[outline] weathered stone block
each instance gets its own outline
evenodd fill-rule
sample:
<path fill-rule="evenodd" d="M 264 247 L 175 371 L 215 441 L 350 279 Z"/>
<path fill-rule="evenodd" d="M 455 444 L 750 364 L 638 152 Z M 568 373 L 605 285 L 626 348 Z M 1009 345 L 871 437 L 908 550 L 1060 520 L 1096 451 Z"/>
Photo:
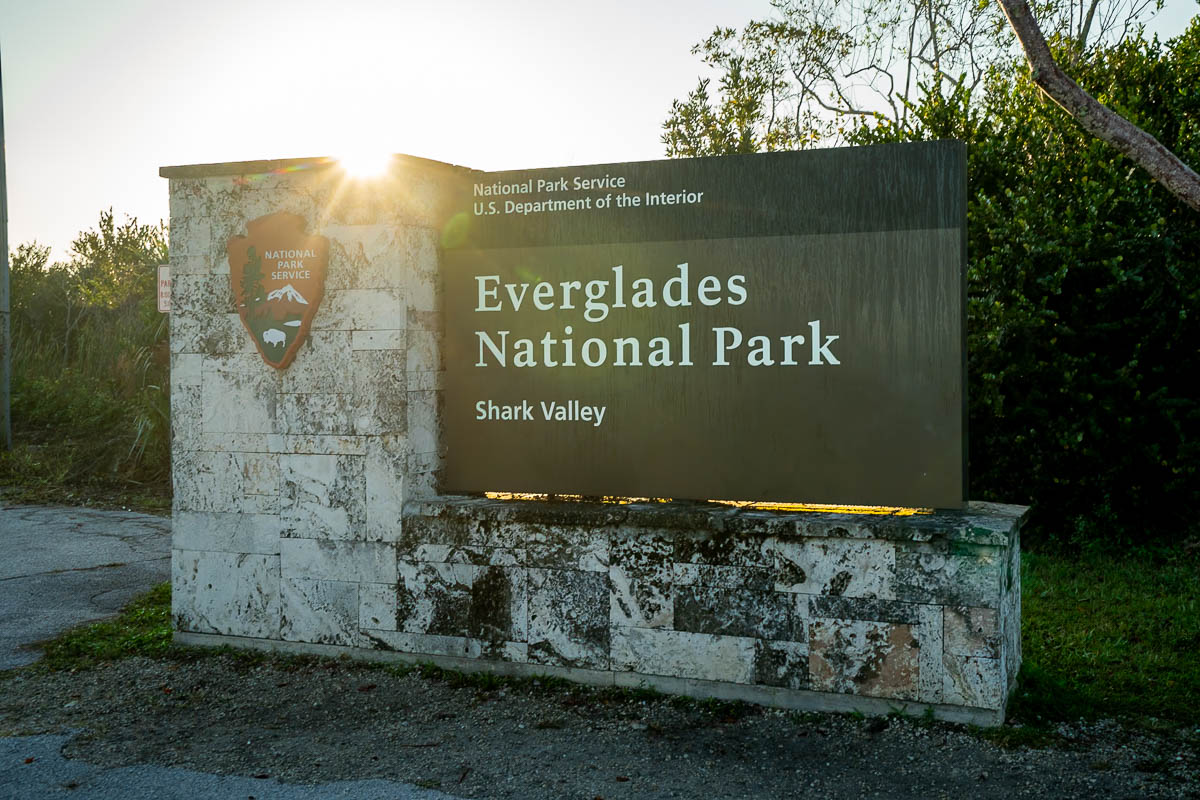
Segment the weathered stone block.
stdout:
<path fill-rule="evenodd" d="M 744 684 L 754 683 L 756 675 L 756 639 L 666 630 L 613 626 L 611 633 L 612 641 L 612 670 L 629 671 L 650 675 L 660 675 Z"/>
<path fill-rule="evenodd" d="M 894 579 L 896 562 L 896 547 L 889 541 L 842 539 L 807 539 L 803 540 L 775 540 L 771 545 L 776 573 L 776 587 L 778 591 L 853 597 L 868 597 L 880 599 L 895 599 Z"/>
<path fill-rule="evenodd" d="M 627 529 L 613 533 L 610 537 L 610 565 L 621 568 L 627 575 L 643 577 L 653 577 L 658 580 L 670 581 L 672 569 L 672 559 L 674 552 L 674 537 L 668 534 L 662 535 L 655 532 L 643 532 L 629 531 Z"/>
<path fill-rule="evenodd" d="M 212 226 L 210 220 L 203 214 L 202 207 L 196 203 L 196 190 L 190 187 L 182 190 L 172 200 L 173 205 L 171 222 L 170 255 L 172 259 L 190 256 L 208 256 L 212 235 Z M 174 215 L 175 203 L 183 214 L 177 221 Z"/>
<path fill-rule="evenodd" d="M 280 561 L 278 556 L 268 555 L 194 551 L 172 549 L 172 610 L 175 628 L 182 631 L 262 638 L 278 638 L 280 625 Z"/>
<path fill-rule="evenodd" d="M 880 621 L 893 623 L 918 624 L 920 620 L 920 606 L 916 604 L 869 598 L 830 596 L 813 596 L 808 599 L 809 615 L 813 618 L 826 618 Z"/>
<path fill-rule="evenodd" d="M 277 514 L 264 514 L 229 512 L 222 513 L 185 511 L 177 508 L 173 514 L 172 527 L 172 547 L 178 550 L 193 551 L 220 551 L 232 553 L 248 553 L 270 555 L 279 555 L 281 524 Z"/>
<path fill-rule="evenodd" d="M 172 303 L 171 318 L 172 352 L 197 352 L 211 355 L 242 351 L 245 333 L 233 303 L 233 292 L 228 275 L 204 273 L 200 274 L 181 274 L 172 276 Z"/>
<path fill-rule="evenodd" d="M 406 244 L 404 232 L 393 225 L 354 225 L 334 224 L 324 227 L 324 234 L 331 239 L 331 265 L 330 288 L 357 288 L 362 289 L 397 288 L 401 286 L 405 271 L 396 262 L 396 252 L 402 252 Z M 332 273 L 335 266 L 340 280 L 335 282 Z"/>
<path fill-rule="evenodd" d="M 653 532 L 643 534 L 613 535 L 609 546 L 610 624 L 643 627 L 671 627 L 673 623 L 674 605 L 672 592 L 674 539 L 672 535 L 658 535 Z"/>
<path fill-rule="evenodd" d="M 422 331 L 436 334 L 440 334 L 444 330 L 443 315 L 440 311 L 426 311 L 420 310 L 410 305 L 407 311 L 408 330 Z"/>
<path fill-rule="evenodd" d="M 350 394 L 279 394 L 279 425 L 282 433 L 296 435 L 327 435 L 350 436 L 357 434 L 355 422 L 358 415 L 354 396 Z"/>
<path fill-rule="evenodd" d="M 361 331 L 357 330 L 352 332 L 351 347 L 353 351 L 364 351 L 379 350 L 394 351 L 403 354 L 406 344 L 406 330 L 399 329 L 397 330 L 377 330 Z"/>
<path fill-rule="evenodd" d="M 180 386 L 171 391 L 171 420 L 172 452 L 179 454 L 188 451 L 200 449 L 202 417 L 202 401 L 201 388 L 197 386 Z M 175 473 L 177 479 L 187 480 L 186 473 L 180 472 Z"/>
<path fill-rule="evenodd" d="M 431 453 L 439 451 L 440 428 L 437 393 L 432 391 L 409 391 L 407 395 L 407 419 L 406 428 L 411 453 Z"/>
<path fill-rule="evenodd" d="M 369 289 L 347 288 L 328 291 L 313 324 L 314 332 L 320 330 L 358 331 L 369 330 L 396 330 L 405 328 L 405 314 L 406 304 L 401 290 L 388 288 L 373 288 Z"/>
<path fill-rule="evenodd" d="M 364 508 L 365 517 L 359 528 L 359 533 L 362 538 L 370 540 L 396 541 L 400 537 L 402 524 L 401 520 L 404 495 L 403 477 L 404 473 L 405 453 L 398 438 L 386 437 L 364 437 L 366 444 L 366 456 L 363 460 L 363 474 L 365 501 Z"/>
<path fill-rule="evenodd" d="M 396 263 L 393 268 L 403 280 L 410 282 L 421 279 L 433 282 L 438 277 L 439 263 L 438 249 L 440 244 L 439 229 L 435 226 L 407 224 L 395 224 L 393 228 L 396 238 Z"/>
<path fill-rule="evenodd" d="M 399 631 L 364 629 L 363 633 L 380 649 L 401 651 L 401 652 L 472 659 L 479 659 L 482 655 L 482 644 L 477 640 L 469 639 L 465 637 L 410 633 Z"/>
<path fill-rule="evenodd" d="M 610 600 L 610 624 L 635 627 L 670 628 L 674 623 L 674 600 L 670 582 L 657 580 L 651 575 L 644 577 L 632 577 L 626 573 L 626 567 L 613 566 L 609 568 Z"/>
<path fill-rule="evenodd" d="M 977 708 L 1002 708 L 1007 690 L 1003 666 L 1000 659 L 956 655 L 943 653 L 943 702 Z"/>
<path fill-rule="evenodd" d="M 432 372 L 440 369 L 440 357 L 439 336 L 431 332 L 413 329 L 409 329 L 406 333 L 406 370 L 410 372 Z"/>
<path fill-rule="evenodd" d="M 277 448 L 273 446 L 271 451 L 292 454 L 365 456 L 368 448 L 368 437 L 356 436 L 309 434 L 303 435 L 289 434 L 277 437 L 282 444 Z"/>
<path fill-rule="evenodd" d="M 419 544 L 412 547 L 405 547 L 400 549 L 401 558 L 415 562 L 470 564 L 481 566 L 525 566 L 525 551 L 521 549 L 445 544 Z"/>
<path fill-rule="evenodd" d="M 527 635 L 526 574 L 524 569 L 457 563 L 410 562 L 401 560 L 398 564 L 399 576 L 396 617 L 398 630 L 411 633 L 464 637 L 489 641 L 523 641 Z"/>
<path fill-rule="evenodd" d="M 772 554 L 766 539 L 743 538 L 728 534 L 712 534 L 708 531 L 702 530 L 692 533 L 687 533 L 676 536 L 674 558 L 675 562 L 721 566 L 748 567 L 772 567 Z"/>
<path fill-rule="evenodd" d="M 279 466 L 279 458 L 278 454 L 262 453 L 247 453 L 241 456 L 242 464 L 242 489 L 244 495 L 279 495 L 281 482 L 281 474 Z"/>
<path fill-rule="evenodd" d="M 696 585 L 732 589 L 745 589 L 753 591 L 768 591 L 775 587 L 774 572 L 768 567 L 744 567 L 686 563 L 682 564 L 673 564 L 673 582 L 679 586 Z"/>
<path fill-rule="evenodd" d="M 355 456 L 305 455 L 283 455 L 279 457 L 282 480 L 281 513 L 285 537 L 348 539 L 357 536 L 366 519 L 364 458 Z"/>
<path fill-rule="evenodd" d="M 528 569 L 528 655 L 530 662 L 597 669 L 609 669 L 609 606 L 607 573 L 538 569 Z"/>
<path fill-rule="evenodd" d="M 755 642 L 754 661 L 754 683 L 791 689 L 809 689 L 811 684 L 809 672 L 809 655 L 807 643 L 802 641 L 793 642 L 758 640 Z"/>
<path fill-rule="evenodd" d="M 902 552 L 896 558 L 895 598 L 911 602 L 996 608 L 999 601 L 1003 566 L 998 558 L 999 552 L 996 548 L 984 546 L 961 554 L 935 554 Z"/>
<path fill-rule="evenodd" d="M 240 512 L 243 507 L 242 474 L 242 458 L 240 454 L 204 451 L 178 452 L 172 466 L 175 488 L 173 508 L 180 511 L 219 512 Z"/>
<path fill-rule="evenodd" d="M 931 605 L 918 605 L 919 623 L 919 639 L 921 646 L 918 659 L 919 663 L 918 700 L 929 703 L 941 703 L 943 699 L 943 686 L 944 670 L 942 662 L 944 645 L 943 633 L 944 611 L 941 606 Z"/>
<path fill-rule="evenodd" d="M 200 353 L 173 353 L 170 358 L 170 376 L 172 393 L 176 392 L 185 387 L 199 387 L 201 383 L 201 372 L 203 357 Z"/>
<path fill-rule="evenodd" d="M 280 543 L 280 561 L 283 574 L 289 577 L 352 582 L 385 583 L 396 583 L 398 577 L 395 547 L 389 543 L 289 538 L 283 538 Z"/>
<path fill-rule="evenodd" d="M 222 432 L 202 432 L 200 436 L 200 445 L 198 449 L 219 452 L 260 453 L 278 453 L 287 452 L 284 436 L 277 434 Z"/>
<path fill-rule="evenodd" d="M 1011 543 L 1008 549 L 1008 560 L 1000 607 L 1000 622 L 1005 668 L 1006 679 L 1009 685 L 1015 685 L 1022 657 L 1021 634 L 1021 585 L 1019 531 L 1011 533 Z"/>
<path fill-rule="evenodd" d="M 590 532 L 550 525 L 531 525 L 526 527 L 525 538 L 526 564 L 531 567 L 578 570 L 589 572 L 607 572 L 609 564 L 609 542 L 607 537 Z"/>
<path fill-rule="evenodd" d="M 359 584 L 359 627 L 363 629 L 386 630 L 394 631 L 399 629 L 398 610 L 398 585 L 394 583 L 386 584 L 364 582 Z"/>
<path fill-rule="evenodd" d="M 407 384 L 403 368 L 403 351 L 375 350 L 353 351 L 350 362 L 354 376 L 353 388 L 357 410 L 354 420 L 355 431 L 360 434 L 403 435 L 407 430 Z"/>
<path fill-rule="evenodd" d="M 267 434 L 282 432 L 276 425 L 276 398 L 281 379 L 275 370 L 266 365 L 257 353 L 205 357 L 202 366 L 202 430 L 206 433 L 234 433 Z"/>
<path fill-rule="evenodd" d="M 427 471 L 411 469 L 404 481 L 404 498 L 429 498 L 436 497 L 438 490 L 440 463 L 440 457 L 435 453 L 427 453 L 428 457 L 438 462 L 438 467 Z M 419 457 L 409 455 L 409 465 Z"/>
<path fill-rule="evenodd" d="M 973 657 L 998 659 L 1001 655 L 1001 646 L 998 610 L 993 608 L 972 608 L 957 606 L 946 606 L 944 610 L 944 649 L 947 654 Z"/>
<path fill-rule="evenodd" d="M 409 653 L 467 659 L 492 660 L 524 663 L 528 661 L 526 644 L 515 642 L 495 642 L 459 637 L 364 629 L 362 634 L 378 649 L 391 650 Z"/>
<path fill-rule="evenodd" d="M 280 211 L 300 215 L 306 219 L 308 229 L 320 233 L 316 225 L 323 212 L 299 185 L 280 185 L 274 176 L 256 175 L 253 190 L 247 191 L 247 187 L 234 185 L 231 181 L 209 187 L 213 194 L 212 207 L 216 210 L 236 209 L 240 214 L 218 216 L 213 228 L 214 236 L 213 248 L 223 252 L 225 243 L 233 236 L 245 233 L 245 222 L 268 214 Z"/>
<path fill-rule="evenodd" d="M 314 330 L 310 331 L 295 360 L 282 374 L 281 391 L 291 394 L 335 394 L 348 392 L 347 383 L 352 377 L 348 370 L 352 352 L 352 335 L 350 331 L 340 330 Z"/>
<path fill-rule="evenodd" d="M 280 512 L 280 497 L 277 495 L 243 495 L 242 507 L 243 513 L 250 514 L 262 514 L 275 516 L 277 519 Z"/>
<path fill-rule="evenodd" d="M 205 274 L 218 272 L 216 260 L 209 256 L 181 254 L 177 256 L 173 255 L 169 257 L 168 262 L 172 276 L 192 274 Z"/>
<path fill-rule="evenodd" d="M 196 312 L 172 312 L 171 353 L 187 353 L 214 356 L 254 352 L 254 346 L 236 313 Z"/>
<path fill-rule="evenodd" d="M 199 218 L 200 207 L 198 201 L 198 193 L 195 186 L 199 181 L 191 180 L 174 180 L 169 183 L 169 212 L 172 222 L 172 234 L 179 237 L 181 246 L 184 238 L 191 238 L 189 229 L 194 219 Z"/>
<path fill-rule="evenodd" d="M 363 646 L 368 642 L 359 632 L 359 584 L 355 582 L 344 582 L 283 577 L 281 581 L 281 618 L 280 637 L 284 640 L 350 646 Z"/>
<path fill-rule="evenodd" d="M 810 673 L 813 688 L 823 691 L 900 699 L 916 699 L 918 693 L 919 657 L 920 646 L 916 638 L 916 629 L 913 625 L 851 620 L 811 619 L 809 626 Z"/>
<path fill-rule="evenodd" d="M 674 626 L 675 630 L 718 635 L 789 641 L 804 637 L 803 624 L 798 629 L 794 622 L 794 601 L 790 595 L 769 591 L 764 592 L 697 586 L 679 586 L 675 588 L 674 609 Z"/>

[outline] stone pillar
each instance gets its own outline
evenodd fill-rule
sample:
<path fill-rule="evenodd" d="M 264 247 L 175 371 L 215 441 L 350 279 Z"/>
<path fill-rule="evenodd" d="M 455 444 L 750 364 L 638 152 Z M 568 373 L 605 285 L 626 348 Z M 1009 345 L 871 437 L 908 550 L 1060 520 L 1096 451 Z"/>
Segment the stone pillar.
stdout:
<path fill-rule="evenodd" d="M 387 177 L 352 182 L 335 163 L 322 159 L 166 167 L 160 173 L 170 179 L 171 367 L 173 481 L 173 615 L 178 633 L 359 646 L 366 644 L 359 632 L 360 606 L 382 587 L 395 588 L 402 502 L 432 495 L 440 458 L 437 408 L 441 386 L 438 253 L 449 188 L 465 170 L 419 159 L 397 157 Z M 330 239 L 326 293 L 295 362 L 281 372 L 264 363 L 236 313 L 225 244 L 253 219 L 278 211 L 302 215 L 309 231 Z"/>

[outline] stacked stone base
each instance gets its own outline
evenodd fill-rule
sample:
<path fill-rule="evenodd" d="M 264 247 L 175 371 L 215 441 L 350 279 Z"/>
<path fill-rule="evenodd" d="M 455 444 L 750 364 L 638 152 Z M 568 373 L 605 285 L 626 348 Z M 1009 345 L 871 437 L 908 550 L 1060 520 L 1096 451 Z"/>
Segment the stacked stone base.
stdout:
<path fill-rule="evenodd" d="M 899 711 L 982 725 L 1000 725 L 1020 663 L 1019 507 L 975 504 L 967 511 L 905 516 L 751 511 L 712 504 L 632 504 L 551 503 L 442 497 L 406 503 L 393 537 L 369 542 L 280 539 L 281 597 L 225 608 L 224 621 L 190 615 L 204 589 L 176 566 L 176 622 L 182 643 L 240 645 L 436 663 L 453 668 L 517 675 L 549 674 L 593 684 L 654 688 L 671 693 L 750 701 L 783 708 L 880 714 Z M 258 613 L 273 605 L 278 614 Z"/>

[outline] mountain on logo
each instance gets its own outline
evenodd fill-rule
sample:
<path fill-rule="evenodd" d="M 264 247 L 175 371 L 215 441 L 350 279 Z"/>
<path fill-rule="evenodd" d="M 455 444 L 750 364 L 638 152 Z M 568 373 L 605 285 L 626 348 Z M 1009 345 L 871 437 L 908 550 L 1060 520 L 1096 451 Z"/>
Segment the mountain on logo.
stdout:
<path fill-rule="evenodd" d="M 267 296 L 267 301 L 281 300 L 300 303 L 308 306 L 308 301 L 296 290 L 292 286 L 290 283 L 280 288 L 270 292 Z"/>

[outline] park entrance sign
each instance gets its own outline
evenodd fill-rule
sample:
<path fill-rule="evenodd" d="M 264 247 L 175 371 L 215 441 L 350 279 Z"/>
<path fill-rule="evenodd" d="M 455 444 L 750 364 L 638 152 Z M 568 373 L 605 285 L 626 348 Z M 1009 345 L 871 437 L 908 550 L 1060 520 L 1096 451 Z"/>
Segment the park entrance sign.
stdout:
<path fill-rule="evenodd" d="M 965 503 L 965 291 L 966 149 L 959 141 L 863 148 L 471 174 L 445 237 L 445 489 L 960 508 Z"/>
<path fill-rule="evenodd" d="M 759 703 L 796 710 L 922 715 L 977 725 L 1000 725 L 1020 667 L 1020 531 L 1025 508 L 963 501 L 964 144 L 943 142 L 843 150 L 491 173 L 401 155 L 376 179 L 350 179 L 335 161 L 321 158 L 169 167 L 171 220 L 172 619 L 178 641 L 398 661 Z M 935 511 L 738 507 L 718 503 L 638 501 L 645 497 L 934 507 Z M 489 491 L 624 496 L 621 500 L 469 496 Z"/>

